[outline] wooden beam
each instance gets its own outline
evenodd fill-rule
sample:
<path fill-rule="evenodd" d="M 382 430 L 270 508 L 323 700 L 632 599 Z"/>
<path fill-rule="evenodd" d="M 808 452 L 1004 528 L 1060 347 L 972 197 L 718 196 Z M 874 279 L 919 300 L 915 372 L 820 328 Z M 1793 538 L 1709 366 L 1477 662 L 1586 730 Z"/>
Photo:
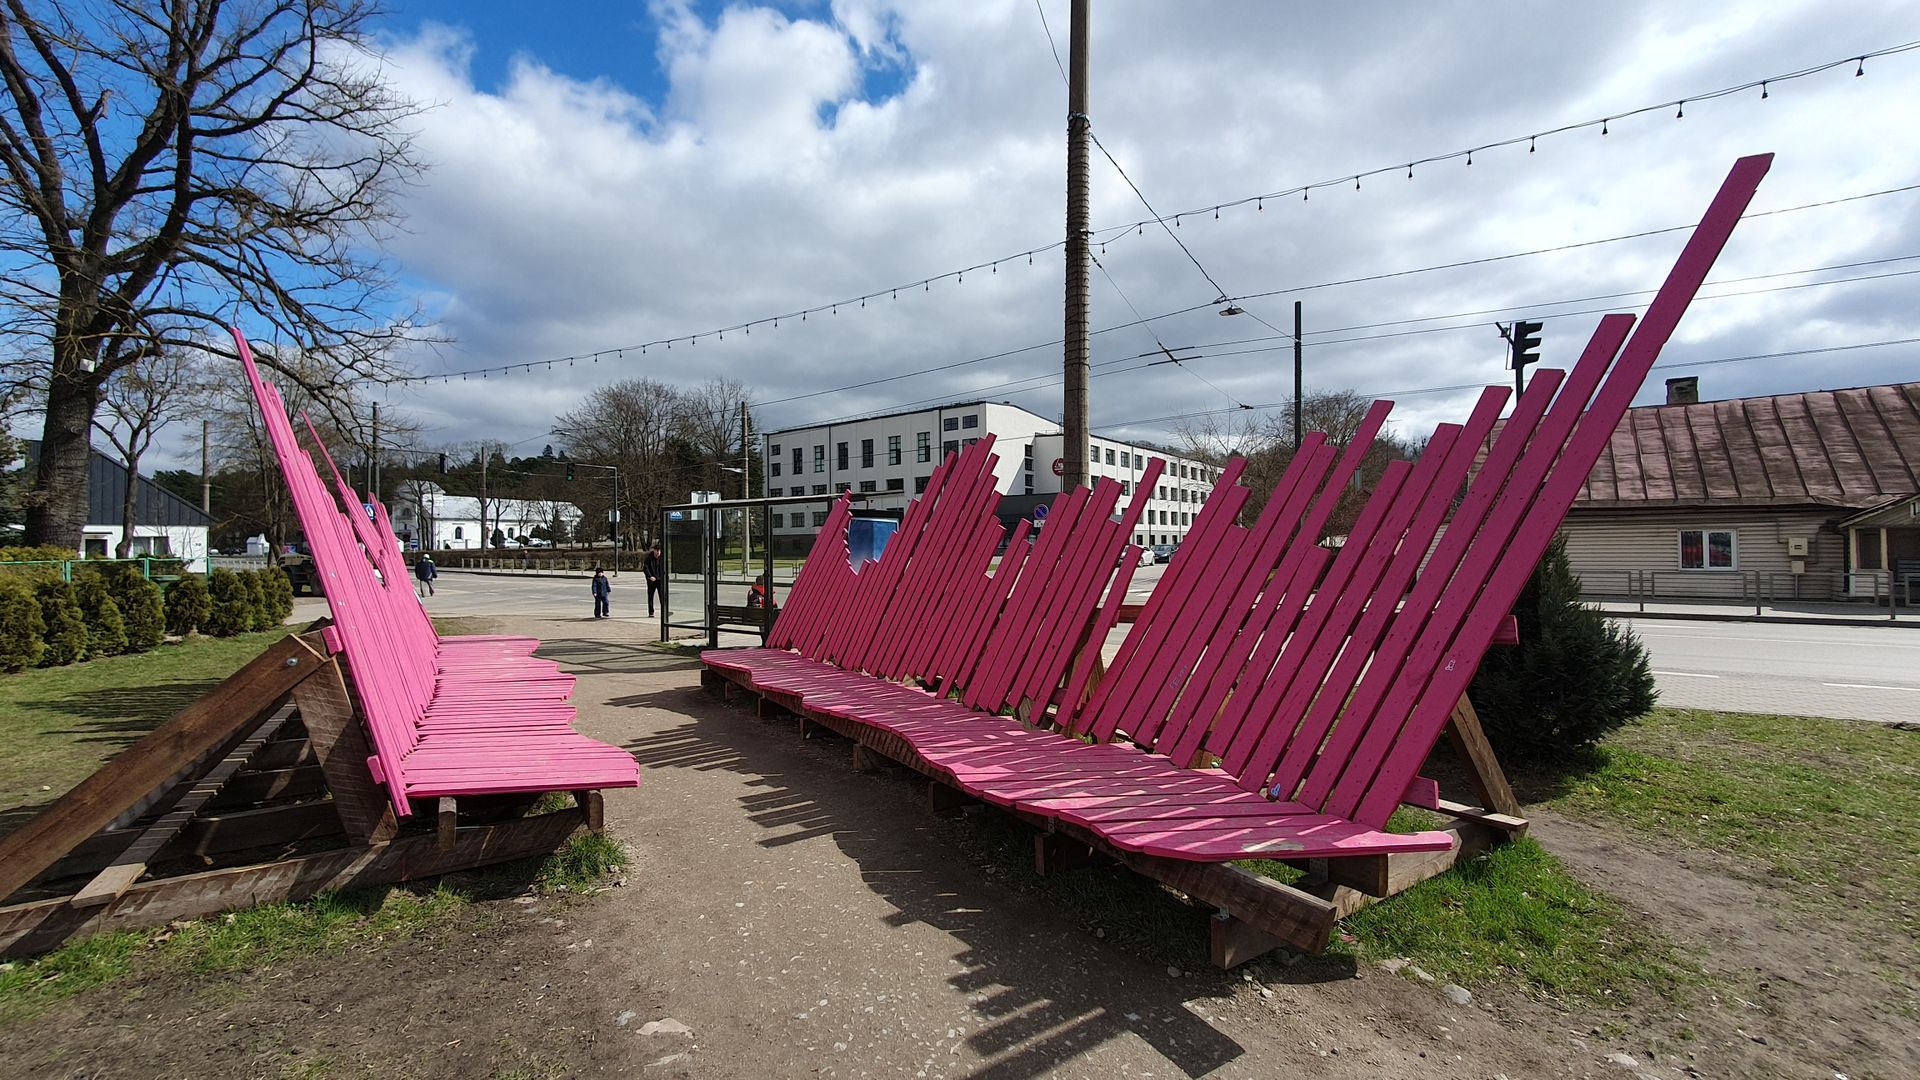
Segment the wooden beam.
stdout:
<path fill-rule="evenodd" d="M 32 819 L 0 840 L 0 900 L 12 894 L 135 803 L 177 775 L 185 764 L 225 749 L 287 693 L 321 667 L 322 653 L 299 637 L 287 637 L 270 646 L 255 659 L 101 767 Z"/>
<path fill-rule="evenodd" d="M 1499 830 L 1505 834 L 1505 839 L 1516 839 L 1527 834 L 1530 823 L 1525 819 L 1497 813 L 1483 807 L 1466 805 L 1442 799 L 1437 802 L 1436 810 L 1455 818 L 1463 818 Z"/>
<path fill-rule="evenodd" d="M 73 909 L 64 899 L 41 901 L 0 908 L 0 957 L 28 955 L 50 949 L 74 934 L 158 926 L 176 919 L 197 918 L 261 903 L 302 900 L 327 891 L 409 880 L 542 854 L 553 850 L 584 823 L 583 811 L 572 808 L 498 824 L 459 829 L 452 848 L 442 850 L 434 833 L 412 834 L 386 844 L 356 847 L 285 860 L 138 883 L 106 905 L 90 909 Z"/>
<path fill-rule="evenodd" d="M 328 801 L 316 801 L 195 817 L 153 862 L 159 864 L 182 858 L 219 856 L 243 849 L 279 846 L 306 839 L 341 833 L 337 813 Z M 139 837 L 139 827 L 96 833 L 36 878 L 37 883 L 97 873 L 111 858 Z"/>
<path fill-rule="evenodd" d="M 327 789 L 323 772 L 315 765 L 243 772 L 231 779 L 206 808 L 213 812 L 251 807 L 275 801 L 308 798 L 325 794 Z"/>
<path fill-rule="evenodd" d="M 284 739 L 270 744 L 257 755 L 252 764 L 258 770 L 289 769 L 317 765 L 318 759 L 309 741 L 304 738 L 294 739 Z"/>
<path fill-rule="evenodd" d="M 603 793 L 597 789 L 571 791 L 576 805 L 581 809 L 585 816 L 585 827 L 590 831 L 597 834 L 605 832 L 605 814 Z"/>
<path fill-rule="evenodd" d="M 1246 925 L 1297 951 L 1319 954 L 1325 950 L 1337 916 L 1333 901 L 1225 863 L 1197 863 L 1111 850 L 1120 862 L 1201 902 L 1224 911 Z"/>
<path fill-rule="evenodd" d="M 1037 830 L 1034 834 L 1034 858 L 1036 874 L 1044 877 L 1053 873 L 1091 864 L 1095 861 L 1095 851 L 1090 845 L 1069 839 L 1056 832 Z"/>
<path fill-rule="evenodd" d="M 931 812 L 942 813 L 974 804 L 977 800 L 958 789 L 936 779 L 929 779 L 927 786 L 927 804 Z"/>
<path fill-rule="evenodd" d="M 383 789 L 374 783 L 366 762 L 373 753 L 347 690 L 338 657 L 329 657 L 324 668 L 294 689 L 293 698 L 346 833 L 360 843 L 380 843 L 392 838 L 398 828 L 392 803 Z"/>
<path fill-rule="evenodd" d="M 1482 804 L 1498 813 L 1515 818 L 1522 816 L 1520 806 L 1502 770 L 1469 698 L 1463 693 L 1449 717 L 1445 729 L 1451 745 Z"/>
<path fill-rule="evenodd" d="M 1395 895 L 1420 882 L 1451 869 L 1462 859 L 1481 853 L 1507 837 L 1504 833 L 1471 821 L 1456 820 L 1446 824 L 1441 830 L 1452 834 L 1454 839 L 1451 849 L 1435 852 L 1399 853 L 1388 856 L 1387 876 L 1377 896 L 1329 879 L 1307 890 L 1331 905 L 1339 918 L 1344 918 L 1384 897 Z"/>
<path fill-rule="evenodd" d="M 121 894 L 145 873 L 149 864 L 191 822 L 226 783 L 262 746 L 275 736 L 291 715 L 291 709 L 283 707 L 255 728 L 206 773 L 154 823 L 141 831 L 131 843 L 90 881 L 74 894 L 70 901 L 77 907 L 98 906 Z"/>
<path fill-rule="evenodd" d="M 436 842 L 440 851 L 451 850 L 455 842 L 458 826 L 458 809 L 457 798 L 450 796 L 438 797 L 436 811 Z"/>
<path fill-rule="evenodd" d="M 1210 958 L 1214 966 L 1223 970 L 1229 970 L 1247 961 L 1258 957 L 1286 943 L 1225 912 L 1215 913 L 1210 922 Z"/>
<path fill-rule="evenodd" d="M 852 750 L 852 756 L 853 766 L 856 771 L 863 773 L 874 773 L 880 771 L 880 758 L 861 743 L 855 740 Z"/>

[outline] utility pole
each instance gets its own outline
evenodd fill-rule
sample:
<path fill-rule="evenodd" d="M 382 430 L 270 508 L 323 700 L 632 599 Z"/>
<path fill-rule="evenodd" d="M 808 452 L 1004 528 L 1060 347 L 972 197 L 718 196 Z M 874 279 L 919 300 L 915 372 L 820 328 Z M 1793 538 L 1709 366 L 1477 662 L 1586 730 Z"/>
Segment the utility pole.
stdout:
<path fill-rule="evenodd" d="M 740 403 L 740 413 L 742 448 L 742 499 L 751 499 L 750 448 L 750 420 L 747 401 L 743 398 Z M 742 507 L 742 575 L 750 573 L 751 521 L 752 513 L 750 508 Z"/>
<path fill-rule="evenodd" d="M 486 552 L 490 546 L 490 533 L 487 527 L 487 470 L 490 453 L 487 443 L 483 440 L 480 447 L 481 469 L 480 494 L 478 510 L 481 551 Z"/>
<path fill-rule="evenodd" d="M 1302 353 L 1303 349 L 1302 336 L 1302 301 L 1296 300 L 1294 306 L 1293 351 L 1294 366 L 1293 418 L 1293 449 L 1297 452 L 1302 445 L 1303 433 L 1303 374 Z"/>
<path fill-rule="evenodd" d="M 210 477 L 209 430 L 209 421 L 203 419 L 202 426 L 202 485 L 202 493 L 201 506 L 203 513 L 210 514 L 210 492 L 211 488 Z"/>
<path fill-rule="evenodd" d="M 1064 383 L 1062 492 L 1089 483 L 1088 385 L 1090 362 L 1089 327 L 1089 160 L 1090 120 L 1088 113 L 1089 0 L 1071 0 L 1068 111 L 1067 215 L 1065 249 Z"/>
<path fill-rule="evenodd" d="M 372 407 L 372 434 L 369 464 L 369 501 L 379 501 L 379 441 L 380 431 L 378 402 L 373 402 Z"/>

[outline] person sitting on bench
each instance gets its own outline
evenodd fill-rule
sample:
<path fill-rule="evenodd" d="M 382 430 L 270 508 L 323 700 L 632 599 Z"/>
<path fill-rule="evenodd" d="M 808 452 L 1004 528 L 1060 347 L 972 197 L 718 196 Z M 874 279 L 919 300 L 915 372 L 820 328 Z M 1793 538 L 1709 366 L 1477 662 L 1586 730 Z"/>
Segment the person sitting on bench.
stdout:
<path fill-rule="evenodd" d="M 772 587 L 765 574 L 757 577 L 749 592 L 747 599 L 747 607 L 753 609 L 771 607 L 774 603 L 774 596 Z"/>

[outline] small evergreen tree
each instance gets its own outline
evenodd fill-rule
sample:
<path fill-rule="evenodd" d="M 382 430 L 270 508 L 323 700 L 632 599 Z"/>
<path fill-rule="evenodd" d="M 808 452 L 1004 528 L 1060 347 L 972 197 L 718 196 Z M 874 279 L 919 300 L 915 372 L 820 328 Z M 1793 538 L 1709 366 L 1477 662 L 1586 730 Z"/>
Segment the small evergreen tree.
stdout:
<path fill-rule="evenodd" d="M 43 666 L 63 666 L 85 659 L 88 641 L 86 625 L 71 584 L 65 580 L 41 581 L 35 588 L 35 595 L 41 607 L 46 649 L 39 662 Z"/>
<path fill-rule="evenodd" d="M 255 631 L 263 631 L 272 628 L 271 612 L 267 595 L 267 587 L 264 575 L 282 572 L 270 567 L 263 570 L 248 571 L 242 575 L 250 605 L 250 616 L 248 629 Z"/>
<path fill-rule="evenodd" d="M 76 597 L 87 631 L 87 659 L 120 654 L 126 651 L 128 643 L 126 629 L 122 615 L 103 578 L 98 572 L 87 571 L 76 573 L 73 585 Z"/>
<path fill-rule="evenodd" d="M 127 638 L 127 651 L 143 652 L 161 644 L 165 637 L 165 614 L 163 596 L 159 587 L 132 566 L 124 566 L 107 580 L 109 591 L 121 613 Z"/>
<path fill-rule="evenodd" d="M 221 568 L 212 571 L 208 579 L 209 612 L 201 627 L 204 631 L 213 636 L 228 637 L 248 631 L 252 623 L 253 609 L 251 596 L 240 574 Z"/>
<path fill-rule="evenodd" d="M 199 631 L 209 618 L 211 603 L 206 580 L 198 574 L 188 574 L 175 581 L 166 591 L 165 600 L 167 628 L 170 633 L 184 637 Z"/>
<path fill-rule="evenodd" d="M 294 598 L 291 579 L 283 572 L 270 569 L 263 572 L 263 585 L 270 626 L 276 627 L 282 625 L 293 614 Z"/>
<path fill-rule="evenodd" d="M 44 640 L 45 627 L 39 603 L 33 592 L 23 582 L 0 576 L 0 671 L 16 672 L 32 666 L 39 662 L 46 648 Z"/>
<path fill-rule="evenodd" d="M 1613 624 L 1598 609 L 1579 602 L 1580 584 L 1566 556 L 1564 538 L 1556 536 L 1514 608 L 1521 643 L 1512 647 L 1495 646 L 1487 653 L 1471 686 L 1470 696 L 1491 742 L 1502 755 L 1514 760 L 1550 763 L 1571 760 L 1611 731 L 1647 713 L 1655 703 L 1654 681 L 1645 649 L 1630 632 Z"/>

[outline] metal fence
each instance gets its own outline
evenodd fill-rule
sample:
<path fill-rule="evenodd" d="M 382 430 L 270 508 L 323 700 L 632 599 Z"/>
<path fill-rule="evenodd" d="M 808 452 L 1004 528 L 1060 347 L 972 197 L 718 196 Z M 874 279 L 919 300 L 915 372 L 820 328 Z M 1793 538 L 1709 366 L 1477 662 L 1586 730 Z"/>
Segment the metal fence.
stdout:
<path fill-rule="evenodd" d="M 106 559 L 38 560 L 0 563 L 0 572 L 17 571 L 28 575 L 51 574 L 57 572 L 62 580 L 72 582 L 75 566 L 98 568 L 126 565 L 139 567 L 142 576 L 150 580 L 167 581 L 186 573 L 183 561 L 179 556 L 153 556 L 125 559 Z"/>
<path fill-rule="evenodd" d="M 1787 572 L 1783 571 L 1722 571 L 1707 573 L 1671 569 L 1587 568 L 1580 571 L 1582 593 L 1585 598 L 1636 603 L 1643 612 L 1648 602 L 1672 601 L 1720 603 L 1753 607 L 1758 615 L 1766 605 L 1805 603 L 1842 604 L 1885 610 L 1892 619 L 1903 609 L 1911 612 L 1920 598 L 1920 574 L 1898 574 L 1884 570 Z"/>

